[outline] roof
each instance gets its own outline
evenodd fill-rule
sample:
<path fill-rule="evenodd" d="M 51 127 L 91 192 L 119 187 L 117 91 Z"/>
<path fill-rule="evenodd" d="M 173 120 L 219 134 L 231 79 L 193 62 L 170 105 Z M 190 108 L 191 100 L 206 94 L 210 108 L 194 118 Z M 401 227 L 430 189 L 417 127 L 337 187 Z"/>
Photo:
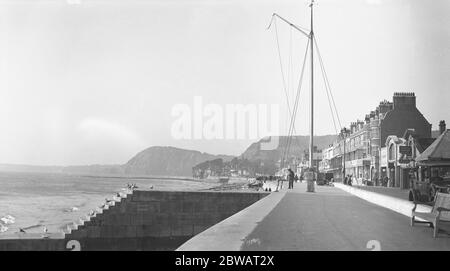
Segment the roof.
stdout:
<path fill-rule="evenodd" d="M 415 129 L 411 129 L 411 128 L 406 130 L 403 136 L 404 140 L 405 138 L 407 141 L 410 136 L 414 141 L 415 145 L 419 152 L 420 153 L 421 153 L 431 145 L 436 139 L 437 138 L 425 138 L 421 137 L 416 133 Z"/>
<path fill-rule="evenodd" d="M 447 162 L 450 166 L 450 128 L 443 133 L 427 148 L 416 158 L 417 162 L 427 163 L 436 162 Z"/>
<path fill-rule="evenodd" d="M 415 142 L 416 144 L 416 146 L 419 152 L 421 153 L 429 147 L 436 139 L 437 138 L 417 138 Z"/>

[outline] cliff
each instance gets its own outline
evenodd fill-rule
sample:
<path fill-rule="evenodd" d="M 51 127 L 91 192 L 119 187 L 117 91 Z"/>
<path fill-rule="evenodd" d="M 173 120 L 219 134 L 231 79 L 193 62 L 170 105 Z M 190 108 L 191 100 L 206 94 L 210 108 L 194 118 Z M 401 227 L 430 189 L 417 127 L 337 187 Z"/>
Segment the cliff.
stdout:
<path fill-rule="evenodd" d="M 145 149 L 137 154 L 124 165 L 122 167 L 125 174 L 143 175 L 178 176 L 192 176 L 192 168 L 196 165 L 209 160 L 219 159 L 220 158 L 225 161 L 229 161 L 234 157 L 225 155 L 214 155 L 197 151 L 181 149 L 172 147 L 162 147 L 156 146 Z"/>

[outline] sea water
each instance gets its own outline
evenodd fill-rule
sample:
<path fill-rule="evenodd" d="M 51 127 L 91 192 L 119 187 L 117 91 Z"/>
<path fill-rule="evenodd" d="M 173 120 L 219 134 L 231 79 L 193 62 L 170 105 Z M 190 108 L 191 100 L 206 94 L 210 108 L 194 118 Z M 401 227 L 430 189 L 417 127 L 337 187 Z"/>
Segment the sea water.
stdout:
<path fill-rule="evenodd" d="M 114 177 L 74 175 L 55 173 L 32 173 L 0 172 L 0 235 L 17 233 L 21 228 L 30 233 L 41 233 L 45 226 L 50 233 L 60 232 L 69 224 L 84 216 L 104 203 L 106 198 L 111 199 L 119 192 L 123 192 L 128 183 L 134 183 L 140 188 L 148 188 L 153 187 L 154 190 L 200 190 L 210 188 L 218 184 L 172 179 L 150 179 L 142 177 Z"/>

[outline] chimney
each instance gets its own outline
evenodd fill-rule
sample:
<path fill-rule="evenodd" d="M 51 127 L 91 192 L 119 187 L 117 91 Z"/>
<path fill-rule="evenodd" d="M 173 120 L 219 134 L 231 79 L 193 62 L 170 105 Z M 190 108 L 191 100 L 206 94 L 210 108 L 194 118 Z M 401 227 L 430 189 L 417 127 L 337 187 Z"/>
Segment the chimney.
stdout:
<path fill-rule="evenodd" d="M 350 128 L 351 126 L 350 131 L 351 129 L 350 133 L 354 133 L 356 130 L 356 123 L 354 122 L 352 122 Z"/>
<path fill-rule="evenodd" d="M 393 98 L 394 110 L 405 110 L 412 109 L 416 107 L 416 97 L 414 93 L 412 92 L 395 92 Z"/>
<path fill-rule="evenodd" d="M 387 101 L 388 100 L 384 100 L 382 101 L 381 101 L 378 107 L 379 109 L 379 113 L 384 114 L 389 111 L 392 110 L 393 104 Z"/>
<path fill-rule="evenodd" d="M 439 130 L 440 134 L 443 134 L 446 130 L 446 125 L 445 120 L 441 120 L 439 123 Z"/>
<path fill-rule="evenodd" d="M 341 138 L 343 138 L 347 137 L 348 133 L 349 130 L 345 127 L 341 129 Z"/>

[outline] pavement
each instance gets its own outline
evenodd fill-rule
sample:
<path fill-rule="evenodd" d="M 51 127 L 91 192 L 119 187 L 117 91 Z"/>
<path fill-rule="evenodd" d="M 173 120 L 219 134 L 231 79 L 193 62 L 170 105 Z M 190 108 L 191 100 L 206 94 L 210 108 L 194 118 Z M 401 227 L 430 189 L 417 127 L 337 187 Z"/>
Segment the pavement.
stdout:
<path fill-rule="evenodd" d="M 353 186 L 353 187 L 364 190 L 382 194 L 392 197 L 393 197 L 405 200 L 409 200 L 409 189 L 403 189 L 390 187 L 370 186 Z"/>
<path fill-rule="evenodd" d="M 316 193 L 306 193 L 306 183 L 296 183 L 293 190 L 288 190 L 283 197 L 244 239 L 240 250 L 261 250 L 265 251 L 274 250 L 367 250 L 450 250 L 450 236 L 442 231 L 437 239 L 432 238 L 432 228 L 424 224 L 410 227 L 410 219 L 406 216 L 366 201 L 350 194 L 336 187 L 316 186 Z"/>

